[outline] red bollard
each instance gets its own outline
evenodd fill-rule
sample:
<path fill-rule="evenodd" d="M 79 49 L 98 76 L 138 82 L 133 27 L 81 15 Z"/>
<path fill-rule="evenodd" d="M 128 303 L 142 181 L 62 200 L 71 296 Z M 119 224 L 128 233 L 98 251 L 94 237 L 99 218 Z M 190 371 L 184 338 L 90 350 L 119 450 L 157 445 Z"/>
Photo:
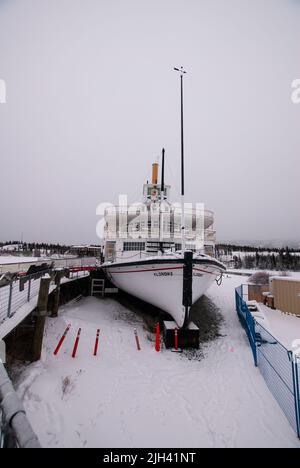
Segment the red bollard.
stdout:
<path fill-rule="evenodd" d="M 155 349 L 158 353 L 160 350 L 160 328 L 159 321 L 156 325 L 156 336 Z"/>
<path fill-rule="evenodd" d="M 75 342 L 72 355 L 72 358 L 75 358 L 76 356 L 78 346 L 81 332 L 81 328 L 79 328 Z"/>
<path fill-rule="evenodd" d="M 178 351 L 178 330 L 179 329 L 175 328 L 174 335 L 174 343 L 175 351 Z"/>
<path fill-rule="evenodd" d="M 139 337 L 138 336 L 137 331 L 138 330 L 134 329 L 135 338 L 136 340 L 137 350 L 140 351 L 141 349 L 139 341 Z"/>
<path fill-rule="evenodd" d="M 59 342 L 54 352 L 55 357 L 58 353 L 68 333 L 71 327 L 71 325 L 69 324 L 66 329 Z"/>
<path fill-rule="evenodd" d="M 97 356 L 99 342 L 100 330 L 99 328 L 97 331 L 95 343 L 93 356 L 94 355 L 95 356 Z"/>

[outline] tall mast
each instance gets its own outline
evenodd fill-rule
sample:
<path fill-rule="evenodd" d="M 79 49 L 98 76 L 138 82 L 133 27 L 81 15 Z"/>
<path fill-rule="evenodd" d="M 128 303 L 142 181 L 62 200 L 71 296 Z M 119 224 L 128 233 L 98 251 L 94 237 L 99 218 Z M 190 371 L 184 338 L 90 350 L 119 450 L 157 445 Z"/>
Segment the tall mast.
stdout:
<path fill-rule="evenodd" d="M 160 218 L 159 222 L 160 234 L 160 242 L 163 242 L 164 233 L 163 224 L 163 210 L 162 205 L 164 202 L 164 198 L 165 184 L 164 180 L 165 160 L 165 150 L 163 147 L 162 152 L 162 163 L 161 182 L 161 186 L 160 205 Z M 162 248 L 162 243 L 161 246 Z"/>
<path fill-rule="evenodd" d="M 165 161 L 165 150 L 163 147 L 162 152 L 162 165 L 161 182 L 161 198 L 163 202 L 164 193 L 165 189 L 164 177 Z"/>
<path fill-rule="evenodd" d="M 179 72 L 180 76 L 180 81 L 181 103 L 181 229 L 182 249 L 184 252 L 185 248 L 185 219 L 184 204 L 185 186 L 184 181 L 185 183 L 184 174 L 184 104 L 183 81 L 183 76 L 187 73 L 181 65 L 181 69 L 173 67 L 175 71 Z"/>

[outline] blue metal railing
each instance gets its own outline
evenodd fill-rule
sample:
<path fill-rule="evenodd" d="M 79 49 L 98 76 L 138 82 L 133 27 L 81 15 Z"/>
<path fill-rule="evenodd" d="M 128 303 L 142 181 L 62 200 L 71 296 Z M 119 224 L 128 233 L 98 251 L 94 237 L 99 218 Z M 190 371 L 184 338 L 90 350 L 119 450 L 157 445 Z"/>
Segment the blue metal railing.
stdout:
<path fill-rule="evenodd" d="M 236 303 L 236 309 L 240 320 L 247 334 L 252 351 L 255 365 L 258 367 L 268 387 L 293 428 L 298 437 L 300 438 L 300 389 L 299 385 L 300 379 L 300 366 L 297 357 L 281 343 L 267 330 L 259 323 L 254 318 L 249 309 L 247 304 L 244 299 L 244 294 L 243 285 L 235 289 Z"/>
<path fill-rule="evenodd" d="M 249 340 L 253 355 L 255 366 L 257 366 L 257 353 L 256 340 L 255 321 L 253 317 L 248 308 L 247 304 L 243 298 L 244 293 L 243 290 L 243 285 L 239 286 L 241 287 L 236 288 L 235 295 L 236 293 L 236 308 L 240 321 L 244 328 L 247 334 Z"/>

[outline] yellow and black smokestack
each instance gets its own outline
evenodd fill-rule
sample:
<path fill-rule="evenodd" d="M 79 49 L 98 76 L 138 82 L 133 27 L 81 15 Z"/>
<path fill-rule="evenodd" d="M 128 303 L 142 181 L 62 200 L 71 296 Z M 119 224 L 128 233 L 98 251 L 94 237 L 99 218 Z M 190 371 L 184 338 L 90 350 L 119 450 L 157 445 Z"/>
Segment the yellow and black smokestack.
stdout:
<path fill-rule="evenodd" d="M 158 183 L 158 170 L 159 166 L 158 163 L 153 163 L 152 168 L 152 183 L 153 185 L 157 185 Z"/>

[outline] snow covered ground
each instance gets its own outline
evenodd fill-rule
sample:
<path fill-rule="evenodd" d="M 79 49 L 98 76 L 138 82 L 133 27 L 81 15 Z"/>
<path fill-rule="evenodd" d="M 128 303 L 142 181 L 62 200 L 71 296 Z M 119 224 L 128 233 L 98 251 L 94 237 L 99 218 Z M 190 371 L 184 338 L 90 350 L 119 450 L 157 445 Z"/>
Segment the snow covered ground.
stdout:
<path fill-rule="evenodd" d="M 31 265 L 46 263 L 51 259 L 44 257 L 35 257 L 17 256 L 0 256 L 0 275 L 9 272 L 14 273 L 22 271 L 26 272 Z"/>
<path fill-rule="evenodd" d="M 45 258 L 37 257 L 16 256 L 10 255 L 6 256 L 0 256 L 0 265 L 16 264 L 27 263 L 31 263 L 45 261 Z"/>
<path fill-rule="evenodd" d="M 112 299 L 87 298 L 64 307 L 58 319 L 48 319 L 45 336 L 42 360 L 26 368 L 18 380 L 18 391 L 23 400 L 30 420 L 44 447 L 176 447 L 300 447 L 300 443 L 268 389 L 258 369 L 254 367 L 251 351 L 244 331 L 239 323 L 234 307 L 234 288 L 243 282 L 244 278 L 235 276 L 225 278 L 222 287 L 213 286 L 209 292 L 209 296 L 221 310 L 224 320 L 220 338 L 204 346 L 202 350 L 202 360 L 189 360 L 186 354 L 179 355 L 165 350 L 156 354 L 151 337 L 141 319 Z M 60 337 L 69 323 L 71 329 L 57 358 L 52 355 Z M 72 360 L 71 355 L 76 334 L 80 326 L 82 331 L 77 357 Z M 97 327 L 101 329 L 98 358 L 92 356 Z M 134 327 L 138 332 L 142 350 L 137 352 L 134 336 Z"/>
<path fill-rule="evenodd" d="M 227 270 L 228 274 L 232 274 L 244 276 L 250 276 L 262 270 L 240 269 L 229 269 Z M 288 272 L 284 272 L 287 276 L 288 277 L 297 278 L 295 279 L 300 279 L 300 272 L 286 271 Z M 270 270 L 266 270 L 270 275 L 275 277 L 278 276 L 282 277 L 283 272 L 282 271 Z M 244 281 L 245 283 L 245 278 Z"/>

